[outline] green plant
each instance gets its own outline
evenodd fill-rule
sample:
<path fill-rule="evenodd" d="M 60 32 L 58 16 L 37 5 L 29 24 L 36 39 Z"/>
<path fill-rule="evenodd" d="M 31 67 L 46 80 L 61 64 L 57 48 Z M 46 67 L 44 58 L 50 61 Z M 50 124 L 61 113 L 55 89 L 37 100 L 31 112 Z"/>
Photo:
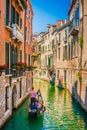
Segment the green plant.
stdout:
<path fill-rule="evenodd" d="M 82 76 L 80 72 L 77 73 L 79 74 L 77 74 L 79 82 L 82 83 Z"/>
<path fill-rule="evenodd" d="M 83 37 L 79 37 L 78 40 L 80 47 L 83 48 Z"/>
<path fill-rule="evenodd" d="M 27 67 L 27 63 L 23 62 L 19 62 L 18 65 L 19 66 L 21 67 L 19 68 L 26 68 Z"/>
<path fill-rule="evenodd" d="M 0 65 L 0 70 L 4 70 L 9 68 L 10 67 L 6 64 L 2 65 Z"/>

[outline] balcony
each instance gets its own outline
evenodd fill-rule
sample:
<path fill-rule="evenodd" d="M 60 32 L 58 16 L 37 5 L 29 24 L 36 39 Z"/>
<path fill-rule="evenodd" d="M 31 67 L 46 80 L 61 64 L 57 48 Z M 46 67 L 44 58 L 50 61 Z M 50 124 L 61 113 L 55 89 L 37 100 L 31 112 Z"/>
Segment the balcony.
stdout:
<path fill-rule="evenodd" d="M 12 31 L 11 23 L 12 22 L 8 21 L 8 19 L 6 19 L 6 26 L 5 26 L 7 30 Z"/>
<path fill-rule="evenodd" d="M 78 26 L 73 26 L 71 31 L 70 32 L 71 35 L 75 35 L 78 34 L 79 28 Z"/>
<path fill-rule="evenodd" d="M 74 35 L 78 34 L 79 28 L 79 20 L 78 19 L 74 19 L 73 21 L 72 19 L 69 29 L 69 33 L 70 35 Z"/>
<path fill-rule="evenodd" d="M 17 40 L 17 42 L 22 43 L 23 41 L 23 35 L 22 31 L 18 26 L 17 24 L 12 24 L 12 28 L 11 39 L 13 40 Z"/>

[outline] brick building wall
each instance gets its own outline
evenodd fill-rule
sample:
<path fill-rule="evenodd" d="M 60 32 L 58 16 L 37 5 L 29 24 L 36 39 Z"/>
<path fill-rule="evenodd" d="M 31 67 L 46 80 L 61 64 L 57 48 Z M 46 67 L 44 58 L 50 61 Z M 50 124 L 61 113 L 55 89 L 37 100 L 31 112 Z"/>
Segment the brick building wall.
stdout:
<path fill-rule="evenodd" d="M 7 57 L 6 53 L 5 44 L 6 42 L 10 48 L 11 46 L 13 49 L 13 54 L 15 49 L 16 50 L 18 55 L 18 61 L 16 62 L 20 62 L 20 51 L 22 51 L 21 62 L 26 62 L 28 65 L 29 59 L 24 55 L 30 55 L 30 59 L 31 60 L 32 56 L 32 50 L 31 46 L 32 40 L 31 42 L 32 32 L 32 21 L 33 13 L 32 6 L 29 0 L 27 2 L 24 0 L 25 4 L 28 8 L 28 9 L 30 13 L 28 18 L 25 13 L 26 12 L 26 8 L 21 3 L 21 2 L 13 0 L 11 1 L 12 0 L 7 1 L 10 2 L 9 5 L 9 23 L 11 23 L 12 17 L 11 19 L 12 8 L 13 6 L 13 11 L 14 9 L 17 16 L 18 14 L 19 18 L 19 24 L 15 23 L 14 24 L 15 25 L 18 32 L 17 37 L 18 38 L 13 39 L 12 33 L 13 29 L 13 24 L 9 25 L 6 26 L 6 0 L 1 0 L 0 3 L 0 65 L 6 64 L 6 59 L 8 56 L 10 57 L 12 56 L 10 51 L 8 52 L 9 54 Z M 18 108 L 18 107 L 22 102 L 29 94 L 29 91 L 31 87 L 33 84 L 32 75 L 32 71 L 23 71 L 22 75 L 16 74 L 18 75 L 14 76 L 13 71 L 16 71 L 17 73 L 17 68 L 14 70 L 10 73 L 6 74 L 6 72 L 2 72 L 2 73 L 0 76 L 0 127 L 5 123 L 7 119 L 11 116 L 13 107 L 14 108 Z M 25 41 L 25 28 L 26 26 L 29 31 L 30 35 L 30 41 L 28 42 Z M 10 62 L 12 62 L 11 61 L 9 57 L 8 64 L 10 68 L 12 66 Z M 20 39 L 19 33 L 22 37 Z M 30 64 L 32 64 L 31 61 Z M 30 17 L 30 22 L 29 20 Z M 20 25 L 22 24 L 22 26 Z M 1 73 L 1 69 L 0 71 Z M 21 22 L 22 20 L 22 23 Z"/>

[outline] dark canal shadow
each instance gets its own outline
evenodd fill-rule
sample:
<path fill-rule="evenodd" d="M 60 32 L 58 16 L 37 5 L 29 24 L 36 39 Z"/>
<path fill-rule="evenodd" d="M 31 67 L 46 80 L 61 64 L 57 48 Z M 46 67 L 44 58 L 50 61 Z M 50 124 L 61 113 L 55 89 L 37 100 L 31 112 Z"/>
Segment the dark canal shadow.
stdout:
<path fill-rule="evenodd" d="M 87 108 L 87 87 L 86 85 L 85 94 L 85 101 L 83 102 L 79 96 L 77 91 L 78 89 L 78 81 L 75 81 L 75 82 L 72 88 L 72 94 L 75 99 L 84 106 L 85 106 L 86 110 Z"/>
<path fill-rule="evenodd" d="M 77 80 L 74 84 L 74 86 L 72 88 L 72 96 L 73 94 L 72 101 L 72 106 L 75 114 L 76 114 L 80 115 L 83 119 L 85 123 L 85 129 L 87 129 L 87 112 L 81 107 L 79 103 L 83 104 L 84 105 L 85 105 L 86 109 L 87 107 L 87 87 L 86 85 L 85 98 L 85 102 L 83 103 L 83 102 L 79 96 L 77 91 L 79 86 L 78 87 L 78 83 Z M 79 120 L 79 125 L 81 123 Z M 77 100 L 77 101 L 76 102 L 76 100 Z"/>
<path fill-rule="evenodd" d="M 87 108 L 87 86 L 86 88 L 85 101 L 85 105 L 79 96 L 77 91 L 78 89 L 78 84 L 77 80 L 74 84 L 74 86 L 72 88 L 72 93 L 73 97 L 72 98 L 72 104 L 73 110 L 75 115 L 82 116 L 80 117 L 84 120 L 85 124 L 85 129 L 87 130 L 87 114 L 82 108 L 79 104 L 80 103 L 86 106 Z M 79 125 L 83 122 L 79 122 L 82 120 L 77 119 L 77 122 L 79 126 L 81 126 Z M 78 101 L 75 100 L 76 98 L 77 100 Z"/>
<path fill-rule="evenodd" d="M 42 130 L 43 126 L 44 115 L 41 116 L 37 118 L 34 118 L 28 117 L 28 122 L 29 130 Z"/>
<path fill-rule="evenodd" d="M 84 121 L 85 125 L 85 130 L 87 130 L 87 114 L 82 108 L 76 101 L 75 98 L 74 100 L 72 96 L 72 105 L 74 116 L 74 120 L 77 121 L 78 126 L 81 128 L 82 120 Z M 75 119 L 76 115 L 78 115 L 77 118 L 76 117 Z"/>
<path fill-rule="evenodd" d="M 81 100 L 77 92 L 78 88 L 78 81 L 75 81 L 75 82 L 72 88 L 72 94 L 75 99 L 77 99 L 78 102 Z"/>
<path fill-rule="evenodd" d="M 86 85 L 86 89 L 85 98 L 85 104 L 87 110 L 87 87 Z"/>

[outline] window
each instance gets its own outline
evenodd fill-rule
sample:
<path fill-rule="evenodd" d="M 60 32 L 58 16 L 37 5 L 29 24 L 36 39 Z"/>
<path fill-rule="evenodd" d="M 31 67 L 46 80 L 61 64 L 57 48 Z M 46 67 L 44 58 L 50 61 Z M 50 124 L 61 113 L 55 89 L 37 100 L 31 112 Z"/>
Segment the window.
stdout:
<path fill-rule="evenodd" d="M 12 19 L 12 24 L 13 24 L 17 23 L 15 24 L 19 25 L 19 14 L 18 13 L 12 5 L 12 14 L 11 21 Z"/>
<path fill-rule="evenodd" d="M 28 5 L 26 8 L 26 16 L 28 16 Z"/>
<path fill-rule="evenodd" d="M 70 60 L 70 43 L 68 46 L 68 60 Z"/>
<path fill-rule="evenodd" d="M 54 40 L 52 40 L 52 50 L 54 47 Z"/>
<path fill-rule="evenodd" d="M 47 56 L 45 56 L 45 66 L 47 66 Z"/>
<path fill-rule="evenodd" d="M 58 60 L 60 60 L 60 48 L 58 48 L 58 54 L 57 52 Z"/>
<path fill-rule="evenodd" d="M 68 30 L 65 30 L 65 39 L 69 38 L 68 37 Z"/>
<path fill-rule="evenodd" d="M 22 29 L 22 19 L 20 17 L 20 29 Z"/>
<path fill-rule="evenodd" d="M 11 64 L 14 64 L 14 52 L 15 54 L 14 50 L 14 46 L 12 44 L 11 49 Z"/>
<path fill-rule="evenodd" d="M 27 27 L 25 27 L 25 37 L 27 43 Z"/>
<path fill-rule="evenodd" d="M 27 64 L 27 52 L 25 55 L 25 61 Z"/>
<path fill-rule="evenodd" d="M 79 8 L 79 4 L 77 8 L 76 8 L 73 20 L 73 24 L 74 26 L 78 26 L 80 21 L 80 15 L 79 11 L 80 13 Z"/>
<path fill-rule="evenodd" d="M 17 48 L 15 48 L 14 51 L 14 63 L 16 64 L 18 61 L 18 55 Z"/>
<path fill-rule="evenodd" d="M 30 67 L 30 55 L 28 55 L 28 64 Z"/>
<path fill-rule="evenodd" d="M 51 64 L 51 60 L 49 56 L 48 58 L 48 64 L 49 68 Z"/>
<path fill-rule="evenodd" d="M 67 60 L 67 46 L 64 46 L 63 49 L 63 60 Z"/>
<path fill-rule="evenodd" d="M 66 83 L 66 70 L 64 70 L 64 80 Z"/>
<path fill-rule="evenodd" d="M 58 37 L 58 41 L 61 42 L 61 33 L 59 33 Z"/>

